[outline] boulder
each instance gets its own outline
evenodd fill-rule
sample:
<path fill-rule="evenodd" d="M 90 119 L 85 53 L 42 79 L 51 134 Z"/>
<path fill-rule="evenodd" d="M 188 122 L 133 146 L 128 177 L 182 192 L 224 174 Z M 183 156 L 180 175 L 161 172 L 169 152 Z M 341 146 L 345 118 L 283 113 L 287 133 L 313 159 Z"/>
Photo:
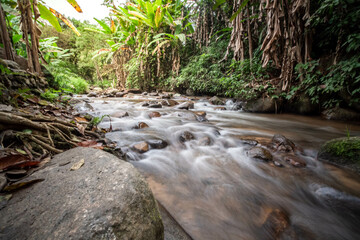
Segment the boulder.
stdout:
<path fill-rule="evenodd" d="M 184 131 L 184 133 L 183 131 L 179 137 L 179 139 L 182 143 L 183 142 L 189 141 L 195 139 L 194 135 L 190 132 L 188 131 Z"/>
<path fill-rule="evenodd" d="M 162 105 L 158 103 L 154 103 L 156 104 L 149 104 L 148 108 L 162 108 Z"/>
<path fill-rule="evenodd" d="M 149 149 L 149 144 L 146 142 L 139 142 L 141 143 L 136 143 L 138 144 L 133 145 L 133 149 L 140 153 L 143 153 L 148 151 Z"/>
<path fill-rule="evenodd" d="M 271 152 L 263 148 L 259 147 L 252 147 L 247 153 L 248 156 L 252 158 L 259 159 L 268 162 L 268 161 L 272 161 L 273 158 Z"/>
<path fill-rule="evenodd" d="M 265 98 L 261 98 L 253 100 L 248 101 L 243 107 L 243 110 L 247 112 L 251 112 L 268 113 L 275 112 L 275 100 L 269 97 Z"/>
<path fill-rule="evenodd" d="M 152 92 L 147 95 L 151 96 L 159 96 L 158 92 Z"/>
<path fill-rule="evenodd" d="M 336 108 L 329 109 L 322 112 L 322 116 L 326 119 L 331 120 L 353 121 L 359 121 L 360 119 L 360 113 L 356 112 L 352 110 L 342 108 L 338 107 L 334 107 Z"/>
<path fill-rule="evenodd" d="M 195 111 L 194 113 L 196 117 L 197 121 L 202 122 L 207 122 L 208 120 L 206 117 L 206 112 L 202 111 Z"/>
<path fill-rule="evenodd" d="M 194 102 L 185 102 L 183 103 L 179 104 L 181 105 L 176 106 L 176 109 L 186 109 L 184 110 L 194 109 Z"/>
<path fill-rule="evenodd" d="M 95 92 L 91 92 L 86 96 L 89 97 L 97 97 L 97 93 Z"/>
<path fill-rule="evenodd" d="M 130 89 L 126 91 L 129 93 L 136 94 L 140 94 L 143 92 L 139 89 Z"/>
<path fill-rule="evenodd" d="M 214 110 L 223 111 L 228 110 L 224 107 L 215 107 Z"/>
<path fill-rule="evenodd" d="M 145 96 L 148 95 L 148 92 L 143 92 L 141 95 Z"/>
<path fill-rule="evenodd" d="M 360 174 L 360 137 L 345 137 L 343 138 L 339 138 L 331 140 L 323 144 L 320 149 L 317 156 L 318 160 L 324 161 L 328 161 L 335 164 L 349 168 Z"/>
<path fill-rule="evenodd" d="M 118 111 L 116 112 L 110 115 L 112 116 L 110 117 L 121 118 L 129 116 L 128 112 L 124 111 Z"/>
<path fill-rule="evenodd" d="M 194 91 L 191 89 L 189 88 L 187 89 L 185 94 L 188 96 L 194 96 Z"/>
<path fill-rule="evenodd" d="M 122 97 L 128 93 L 126 92 L 118 92 L 114 95 L 117 97 Z"/>
<path fill-rule="evenodd" d="M 167 100 L 160 101 L 162 102 L 160 103 L 164 106 L 170 106 L 170 107 L 180 104 L 178 102 L 174 100 L 169 99 Z"/>
<path fill-rule="evenodd" d="M 147 142 L 153 150 L 154 149 L 162 149 L 167 147 L 168 145 L 169 144 L 165 141 L 161 139 L 156 139 L 154 140 L 148 140 Z"/>
<path fill-rule="evenodd" d="M 270 144 L 272 149 L 276 151 L 283 152 L 294 152 L 295 148 L 295 144 L 284 136 L 280 134 L 275 134 L 272 139 Z"/>
<path fill-rule="evenodd" d="M 287 108 L 285 105 L 285 110 L 291 112 L 292 112 L 303 115 L 309 115 L 317 113 L 319 110 L 319 106 L 313 103 L 312 104 L 311 98 L 304 94 L 302 94 L 296 98 L 293 102 L 290 102 L 290 104 L 287 104 Z"/>
<path fill-rule="evenodd" d="M 209 101 L 211 104 L 216 105 L 225 105 L 225 102 L 221 99 L 216 96 L 215 96 L 211 98 L 210 97 Z"/>
<path fill-rule="evenodd" d="M 164 231 L 157 204 L 146 181 L 132 165 L 106 152 L 91 148 L 82 148 L 78 147 L 55 156 L 47 167 L 32 174 L 29 179 L 44 179 L 44 181 L 36 183 L 29 187 L 16 192 L 4 208 L 0 210 L 0 235 L 2 239 L 151 239 L 155 240 L 163 239 Z M 78 169 L 73 166 L 82 161 L 83 165 L 77 165 Z"/>
<path fill-rule="evenodd" d="M 148 128 L 149 127 L 148 124 L 147 124 L 144 122 L 139 122 L 135 128 L 137 129 Z"/>
<path fill-rule="evenodd" d="M 161 114 L 158 112 L 151 112 L 147 115 L 151 118 L 161 117 Z"/>
<path fill-rule="evenodd" d="M 172 94 L 167 93 L 163 93 L 161 96 L 161 99 L 170 99 L 172 95 Z"/>

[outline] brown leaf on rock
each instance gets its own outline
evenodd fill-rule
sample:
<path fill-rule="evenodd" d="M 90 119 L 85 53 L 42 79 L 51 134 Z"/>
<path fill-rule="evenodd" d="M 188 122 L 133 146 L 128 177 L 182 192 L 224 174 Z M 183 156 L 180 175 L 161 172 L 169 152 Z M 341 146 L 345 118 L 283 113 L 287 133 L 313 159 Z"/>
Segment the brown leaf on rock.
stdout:
<path fill-rule="evenodd" d="M 4 188 L 3 191 L 10 192 L 14 192 L 12 191 L 18 190 L 23 188 L 28 187 L 36 183 L 44 181 L 44 179 L 33 179 L 35 180 L 31 180 L 26 182 L 22 182 L 10 185 Z"/>
<path fill-rule="evenodd" d="M 82 159 L 81 160 L 73 165 L 70 169 L 72 171 L 78 170 L 79 169 L 84 165 L 85 161 L 86 160 Z"/>

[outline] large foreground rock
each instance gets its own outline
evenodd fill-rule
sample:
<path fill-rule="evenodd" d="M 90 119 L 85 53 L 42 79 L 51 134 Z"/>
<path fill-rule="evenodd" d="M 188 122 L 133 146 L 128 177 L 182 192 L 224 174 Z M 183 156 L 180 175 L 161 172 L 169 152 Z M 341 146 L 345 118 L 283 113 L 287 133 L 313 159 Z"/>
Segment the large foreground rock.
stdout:
<path fill-rule="evenodd" d="M 106 152 L 89 148 L 76 148 L 55 156 L 48 167 L 33 174 L 30 178 L 43 179 L 45 181 L 34 184 L 32 187 L 18 191 L 0 212 L 0 239 L 127 239 L 152 239 L 156 240 L 163 239 L 164 231 L 162 222 L 156 202 L 147 184 L 140 174 L 132 165 L 121 160 Z M 79 162 L 84 158 L 84 165 L 76 170 L 70 170 L 74 164 Z"/>

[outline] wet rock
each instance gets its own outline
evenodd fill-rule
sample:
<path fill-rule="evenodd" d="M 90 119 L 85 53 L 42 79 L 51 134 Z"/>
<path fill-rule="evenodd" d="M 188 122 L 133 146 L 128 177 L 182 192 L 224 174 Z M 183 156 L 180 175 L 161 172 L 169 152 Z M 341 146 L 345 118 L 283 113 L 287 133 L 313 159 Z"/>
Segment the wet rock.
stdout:
<path fill-rule="evenodd" d="M 340 166 L 346 167 L 360 174 L 360 137 L 346 137 L 344 138 L 339 138 L 331 140 L 323 144 L 320 149 L 317 156 L 318 160 L 323 161 L 327 161 Z"/>
<path fill-rule="evenodd" d="M 186 91 L 186 95 L 189 96 L 194 96 L 194 91 L 192 89 L 188 88 Z"/>
<path fill-rule="evenodd" d="M 158 96 L 160 95 L 156 92 L 152 92 L 147 95 L 151 96 Z"/>
<path fill-rule="evenodd" d="M 144 153 L 148 151 L 149 149 L 149 144 L 146 142 L 142 142 L 138 143 L 134 145 L 133 144 L 133 149 L 138 152 L 140 153 Z"/>
<path fill-rule="evenodd" d="M 247 145 L 256 146 L 258 143 L 258 141 L 250 139 L 240 139 L 242 143 Z"/>
<path fill-rule="evenodd" d="M 149 106 L 147 107 L 152 108 L 162 108 L 162 105 L 158 103 L 154 104 L 149 104 Z"/>
<path fill-rule="evenodd" d="M 260 159 L 267 162 L 270 161 L 272 161 L 273 158 L 271 153 L 267 150 L 263 148 L 259 147 L 255 147 L 251 149 L 247 152 L 247 155 L 252 158 Z"/>
<path fill-rule="evenodd" d="M 37 183 L 14 194 L 5 207 L 0 210 L 0 235 L 2 239 L 148 239 L 154 240 L 163 239 L 163 226 L 156 202 L 146 181 L 132 165 L 110 154 L 100 150 L 89 148 L 75 148 L 55 156 L 47 167 L 32 174 L 29 179 L 44 179 L 44 181 Z M 70 167 L 82 160 L 86 163 L 78 170 L 70 171 Z M 60 163 L 71 162 L 65 165 Z"/>
<path fill-rule="evenodd" d="M 294 101 L 289 103 L 290 104 L 286 104 L 285 109 L 286 111 L 291 112 L 297 113 L 303 115 L 309 115 L 317 113 L 319 109 L 319 106 L 315 104 L 312 103 L 311 98 L 304 94 L 299 95 Z"/>
<path fill-rule="evenodd" d="M 97 93 L 95 92 L 91 92 L 86 96 L 89 97 L 97 97 Z"/>
<path fill-rule="evenodd" d="M 146 102 L 141 105 L 143 107 L 148 107 L 149 106 L 149 102 Z"/>
<path fill-rule="evenodd" d="M 253 100 L 248 101 L 243 107 L 243 110 L 247 112 L 251 112 L 268 113 L 275 112 L 275 100 L 269 97 L 265 98 L 261 98 Z"/>
<path fill-rule="evenodd" d="M 284 158 L 285 162 L 286 162 L 294 167 L 301 168 L 306 167 L 306 161 L 305 161 L 302 159 L 296 156 L 292 156 L 290 155 L 291 156 L 287 156 Z"/>
<path fill-rule="evenodd" d="M 224 107 L 215 107 L 214 110 L 223 111 L 228 110 Z"/>
<path fill-rule="evenodd" d="M 193 121 L 197 121 L 197 117 L 193 112 L 189 112 L 187 111 L 185 112 L 177 112 L 175 113 L 177 117 L 181 118 L 183 120 Z"/>
<path fill-rule="evenodd" d="M 206 136 L 199 139 L 199 145 L 202 146 L 207 146 L 211 145 L 212 141 L 210 137 Z"/>
<path fill-rule="evenodd" d="M 211 104 L 216 105 L 225 105 L 225 102 L 221 99 L 216 96 L 215 96 L 211 98 L 210 97 L 209 101 Z"/>
<path fill-rule="evenodd" d="M 161 101 L 161 104 L 164 106 L 171 106 L 171 107 L 180 104 L 178 102 L 174 100 L 168 99 L 169 100 L 165 100 Z"/>
<path fill-rule="evenodd" d="M 151 118 L 161 117 L 161 114 L 158 112 L 151 112 L 147 115 Z"/>
<path fill-rule="evenodd" d="M 148 92 L 143 92 L 141 95 L 145 96 L 148 95 Z"/>
<path fill-rule="evenodd" d="M 139 89 L 130 89 L 126 91 L 129 93 L 136 94 L 140 94 L 143 92 Z"/>
<path fill-rule="evenodd" d="M 190 132 L 189 131 L 185 131 L 179 136 L 179 140 L 182 142 L 190 141 L 191 140 L 195 139 L 194 135 Z"/>
<path fill-rule="evenodd" d="M 268 239 L 279 239 L 284 231 L 290 226 L 290 220 L 288 214 L 288 213 L 283 210 L 279 209 L 275 209 L 270 212 L 262 226 L 262 231 L 264 231 L 265 232 L 267 236 L 271 236 L 272 237 Z"/>
<path fill-rule="evenodd" d="M 295 149 L 295 145 L 292 141 L 288 139 L 284 136 L 279 134 L 275 134 L 272 139 L 271 142 L 271 148 L 275 150 L 275 151 L 284 152 L 293 152 Z"/>
<path fill-rule="evenodd" d="M 170 99 L 172 95 L 173 94 L 165 93 L 161 95 L 161 99 Z"/>
<path fill-rule="evenodd" d="M 162 149 L 168 146 L 168 143 L 165 141 L 161 139 L 157 139 L 155 140 L 148 140 L 147 142 L 150 146 L 151 148 L 156 149 Z"/>
<path fill-rule="evenodd" d="M 118 92 L 114 95 L 117 97 L 122 97 L 128 93 L 126 92 Z"/>
<path fill-rule="evenodd" d="M 190 109 L 194 109 L 194 102 L 186 102 L 182 103 L 180 105 L 176 106 L 176 109 L 184 109 L 188 110 Z"/>
<path fill-rule="evenodd" d="M 173 95 L 175 96 L 173 97 L 181 97 L 181 94 L 177 93 Z"/>
<path fill-rule="evenodd" d="M 116 112 L 110 115 L 112 116 L 110 117 L 121 118 L 129 116 L 128 112 L 124 111 L 118 111 Z"/>
<path fill-rule="evenodd" d="M 3 188 L 7 185 L 7 178 L 5 176 L 1 175 L 0 176 L 0 192 L 1 192 Z"/>
<path fill-rule="evenodd" d="M 329 109 L 322 112 L 322 116 L 326 119 L 331 120 L 353 121 L 359 121 L 360 119 L 360 113 L 356 112 L 352 110 L 351 110 L 338 107 L 330 109 Z"/>
<path fill-rule="evenodd" d="M 136 127 L 137 129 L 148 128 L 149 127 L 148 124 L 147 124 L 144 122 L 139 122 Z"/>
<path fill-rule="evenodd" d="M 196 112 L 192 112 L 195 114 L 196 118 L 197 121 L 202 122 L 207 122 L 208 120 L 206 117 L 206 112 L 202 111 L 194 111 Z"/>
<path fill-rule="evenodd" d="M 274 166 L 277 167 L 283 167 L 283 163 L 282 165 L 281 163 L 277 161 L 273 161 Z"/>

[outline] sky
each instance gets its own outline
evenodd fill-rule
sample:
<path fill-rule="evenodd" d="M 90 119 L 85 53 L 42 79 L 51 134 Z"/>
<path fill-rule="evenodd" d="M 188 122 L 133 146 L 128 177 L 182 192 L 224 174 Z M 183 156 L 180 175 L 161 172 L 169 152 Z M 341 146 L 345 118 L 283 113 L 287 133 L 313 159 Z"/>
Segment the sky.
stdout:
<path fill-rule="evenodd" d="M 80 6 L 82 9 L 83 13 L 79 13 L 65 0 L 44 0 L 47 6 L 48 6 L 54 9 L 60 13 L 66 15 L 64 16 L 69 17 L 84 21 L 84 20 L 88 20 L 92 23 L 96 23 L 96 21 L 92 18 L 102 19 L 108 16 L 109 16 L 109 10 L 106 6 L 102 6 L 103 0 L 77 0 L 77 2 Z M 114 1 L 117 2 L 124 2 L 124 0 L 119 0 L 121 1 Z"/>

